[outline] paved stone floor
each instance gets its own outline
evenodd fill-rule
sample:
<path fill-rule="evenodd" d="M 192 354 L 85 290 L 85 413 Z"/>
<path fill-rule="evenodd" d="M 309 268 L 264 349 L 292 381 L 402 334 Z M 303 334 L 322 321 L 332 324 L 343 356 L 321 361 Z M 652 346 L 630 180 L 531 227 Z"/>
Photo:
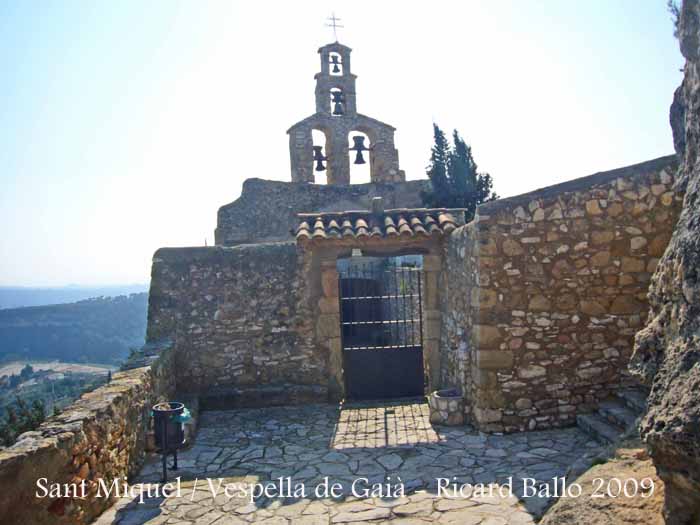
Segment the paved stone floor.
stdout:
<path fill-rule="evenodd" d="M 141 496 L 123 498 L 96 521 L 99 525 L 172 524 L 228 525 L 249 523 L 276 524 L 382 523 L 390 520 L 397 524 L 448 523 L 493 525 L 534 523 L 547 503 L 547 498 L 523 497 L 522 477 L 544 483 L 564 474 L 575 462 L 589 461 L 599 446 L 576 428 L 501 436 L 481 434 L 468 427 L 431 427 L 426 404 L 408 402 L 338 407 L 327 405 L 205 412 L 201 415 L 199 432 L 193 446 L 179 455 L 179 470 L 170 472 L 169 477 L 181 476 L 180 494 L 165 498 L 155 493 L 160 474 L 159 457 L 150 457 L 135 483 L 143 483 Z M 438 478 L 446 478 L 463 486 L 462 493 L 440 489 Z M 250 491 L 264 488 L 269 492 L 251 502 Z M 327 477 L 329 488 L 336 484 L 335 496 L 324 493 L 324 481 Z M 508 489 L 508 478 L 513 476 L 512 493 Z"/>

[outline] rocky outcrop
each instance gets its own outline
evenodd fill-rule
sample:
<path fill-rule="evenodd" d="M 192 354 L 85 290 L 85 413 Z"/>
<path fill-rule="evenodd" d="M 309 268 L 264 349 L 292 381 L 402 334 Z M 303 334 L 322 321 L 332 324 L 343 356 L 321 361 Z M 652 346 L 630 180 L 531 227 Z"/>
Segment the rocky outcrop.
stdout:
<path fill-rule="evenodd" d="M 653 464 L 638 439 L 624 442 L 599 464 L 592 467 L 575 480 L 568 481 L 573 486 L 574 481 L 582 487 L 581 495 L 577 498 L 569 497 L 559 498 L 543 517 L 539 525 L 588 525 L 592 523 L 599 525 L 664 525 L 664 520 L 661 514 L 664 498 L 664 484 L 656 475 Z M 627 491 L 619 497 L 609 497 L 617 492 L 617 480 L 623 480 Z"/>
<path fill-rule="evenodd" d="M 583 487 L 580 497 L 562 497 L 548 510 L 539 525 L 665 525 L 661 510 L 664 502 L 664 484 L 655 474 L 653 464 L 638 441 L 627 441 L 614 451 L 603 463 L 593 466 L 574 481 L 569 481 L 572 486 L 574 482 Z M 623 480 L 627 491 L 619 497 L 609 497 L 617 492 L 617 480 Z"/>
<path fill-rule="evenodd" d="M 680 163 L 677 188 L 686 190 L 683 209 L 673 236 L 654 274 L 649 293 L 650 308 L 649 324 L 636 336 L 635 349 L 630 369 L 652 387 L 647 411 L 639 430 L 646 441 L 659 474 L 666 484 L 665 517 L 670 524 L 700 523 L 700 164 L 697 157 L 700 140 L 700 6 L 699 0 L 685 0 L 681 12 L 679 37 L 681 50 L 686 59 L 685 77 L 671 107 L 671 118 L 675 144 L 679 148 Z"/>

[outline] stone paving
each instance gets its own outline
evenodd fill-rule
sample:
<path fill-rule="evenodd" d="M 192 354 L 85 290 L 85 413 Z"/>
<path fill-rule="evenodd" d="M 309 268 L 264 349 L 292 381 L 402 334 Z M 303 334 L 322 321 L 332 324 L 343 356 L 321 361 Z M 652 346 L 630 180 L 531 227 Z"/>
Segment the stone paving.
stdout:
<path fill-rule="evenodd" d="M 522 477 L 544 483 L 564 474 L 575 463 L 589 462 L 600 446 L 576 428 L 499 436 L 481 434 L 468 427 L 432 427 L 428 421 L 428 405 L 404 402 L 340 407 L 325 405 L 203 412 L 195 445 L 180 454 L 179 469 L 168 474 L 171 481 L 180 475 L 180 496 L 157 494 L 160 464 L 158 455 L 151 457 L 134 483 L 143 483 L 132 497 L 123 497 L 96 521 L 101 525 L 169 524 L 228 525 L 252 523 L 283 524 L 379 523 L 390 521 L 397 524 L 448 523 L 492 525 L 534 523 L 549 502 L 548 498 L 522 497 Z M 446 478 L 464 488 L 460 494 L 453 485 L 441 490 L 439 478 Z M 324 493 L 324 478 L 337 489 L 333 495 Z M 249 492 L 265 488 L 268 494 L 252 499 Z M 512 493 L 507 481 L 512 476 Z"/>

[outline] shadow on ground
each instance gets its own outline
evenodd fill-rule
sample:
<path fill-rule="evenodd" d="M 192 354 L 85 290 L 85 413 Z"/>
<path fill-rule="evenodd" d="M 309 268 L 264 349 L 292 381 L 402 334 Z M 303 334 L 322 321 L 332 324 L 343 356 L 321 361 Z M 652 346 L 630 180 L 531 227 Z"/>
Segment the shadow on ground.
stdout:
<path fill-rule="evenodd" d="M 319 523 L 382 522 L 410 518 L 413 523 L 455 523 L 466 524 L 533 523 L 550 503 L 548 497 L 525 497 L 523 479 L 536 488 L 561 476 L 577 461 L 587 461 L 598 449 L 598 445 L 576 428 L 498 436 L 481 434 L 469 427 L 431 427 L 426 403 L 413 400 L 401 402 L 356 404 L 341 406 L 323 405 L 203 412 L 195 445 L 180 453 L 179 470 L 169 474 L 180 478 L 180 495 L 166 498 L 160 496 L 123 498 L 98 519 L 97 523 L 141 524 L 180 523 L 227 525 L 239 523 Z M 154 491 L 160 480 L 160 457 L 152 455 L 133 483 L 144 483 L 142 489 Z"/>

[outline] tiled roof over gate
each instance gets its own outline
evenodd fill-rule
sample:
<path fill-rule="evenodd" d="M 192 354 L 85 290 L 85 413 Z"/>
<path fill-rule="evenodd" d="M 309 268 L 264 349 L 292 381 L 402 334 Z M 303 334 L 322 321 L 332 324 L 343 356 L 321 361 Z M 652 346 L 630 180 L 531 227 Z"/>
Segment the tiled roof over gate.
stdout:
<path fill-rule="evenodd" d="M 414 238 L 440 236 L 448 234 L 464 223 L 464 210 L 460 209 L 394 209 L 375 213 L 368 211 L 329 212 L 313 214 L 298 214 L 300 221 L 295 233 L 297 241 L 341 239 Z"/>

